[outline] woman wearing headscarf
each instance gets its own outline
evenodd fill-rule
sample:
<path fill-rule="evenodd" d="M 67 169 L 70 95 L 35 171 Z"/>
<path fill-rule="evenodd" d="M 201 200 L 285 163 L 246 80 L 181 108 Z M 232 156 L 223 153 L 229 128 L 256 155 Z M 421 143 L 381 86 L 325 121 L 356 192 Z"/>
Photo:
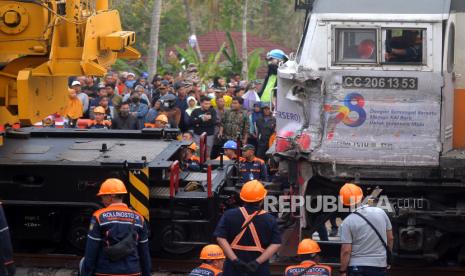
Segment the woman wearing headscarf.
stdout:
<path fill-rule="evenodd" d="M 69 99 L 68 103 L 63 112 L 61 115 L 68 119 L 68 125 L 72 127 L 76 125 L 77 120 L 83 116 L 83 107 L 82 103 L 78 97 L 76 91 L 73 89 L 69 89 Z"/>
<path fill-rule="evenodd" d="M 198 103 L 195 97 L 194 96 L 190 96 L 186 99 L 188 106 L 188 107 L 185 112 L 186 113 L 184 117 L 184 125 L 185 125 L 187 129 L 191 129 L 190 124 L 190 117 L 192 113 L 192 111 L 198 108 L 199 108 Z"/>

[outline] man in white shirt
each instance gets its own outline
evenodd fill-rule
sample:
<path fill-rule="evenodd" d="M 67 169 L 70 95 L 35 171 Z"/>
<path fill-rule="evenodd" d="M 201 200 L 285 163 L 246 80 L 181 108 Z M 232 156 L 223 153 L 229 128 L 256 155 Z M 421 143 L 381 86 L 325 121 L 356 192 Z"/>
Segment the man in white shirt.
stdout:
<path fill-rule="evenodd" d="M 385 276 L 387 268 L 387 251 L 385 245 L 387 245 L 389 251 L 392 251 L 393 241 L 392 225 L 385 211 L 380 208 L 366 205 L 360 205 L 363 197 L 363 190 L 358 186 L 351 183 L 346 183 L 340 190 L 340 196 L 345 206 L 349 206 L 355 208 L 354 212 L 345 218 L 341 226 L 341 258 L 340 275 L 343 276 Z M 376 231 L 369 224 L 365 219 L 369 221 L 374 227 Z M 376 232 L 379 232 L 380 238 Z"/>

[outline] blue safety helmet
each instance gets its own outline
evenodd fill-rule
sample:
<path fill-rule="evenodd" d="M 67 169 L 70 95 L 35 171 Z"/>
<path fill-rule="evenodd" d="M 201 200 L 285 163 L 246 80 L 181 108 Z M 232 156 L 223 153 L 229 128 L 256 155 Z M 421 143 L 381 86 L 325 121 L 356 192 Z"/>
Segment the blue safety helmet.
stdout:
<path fill-rule="evenodd" d="M 229 140 L 224 144 L 223 149 L 228 149 L 237 150 L 237 144 L 236 142 L 232 140 Z"/>
<path fill-rule="evenodd" d="M 267 59 L 276 59 L 284 61 L 289 59 L 288 58 L 288 57 L 282 50 L 278 49 L 274 49 L 270 51 L 269 51 L 266 56 Z"/>

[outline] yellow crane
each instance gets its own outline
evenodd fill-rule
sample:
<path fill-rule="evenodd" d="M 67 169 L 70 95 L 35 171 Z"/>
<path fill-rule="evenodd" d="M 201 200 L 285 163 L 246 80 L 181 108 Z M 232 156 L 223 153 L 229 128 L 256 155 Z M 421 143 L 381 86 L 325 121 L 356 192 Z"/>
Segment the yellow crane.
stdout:
<path fill-rule="evenodd" d="M 84 75 L 102 76 L 117 58 L 135 59 L 141 56 L 131 45 L 135 43 L 135 33 L 122 30 L 120 18 L 118 11 L 109 9 L 108 0 L 25 0 L 19 1 L 0 0 L 0 127 L 17 123 L 24 125 L 31 125 L 49 115 L 62 110 L 66 105 L 68 97 L 68 77 Z"/>

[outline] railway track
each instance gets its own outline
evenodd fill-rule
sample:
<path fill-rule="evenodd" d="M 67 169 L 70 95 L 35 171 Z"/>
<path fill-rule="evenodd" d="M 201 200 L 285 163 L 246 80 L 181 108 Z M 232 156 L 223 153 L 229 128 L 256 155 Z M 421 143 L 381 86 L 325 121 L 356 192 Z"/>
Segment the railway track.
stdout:
<path fill-rule="evenodd" d="M 25 267 L 52 268 L 62 268 L 76 270 L 81 257 L 74 255 L 48 254 L 16 254 L 15 257 L 18 266 Z M 453 276 L 461 276 L 465 275 L 465 267 L 429 267 L 425 266 L 417 267 L 402 267 L 393 267 L 388 274 L 391 276 L 405 276 L 409 275 L 436 276 L 442 275 Z M 160 272 L 182 273 L 186 273 L 192 270 L 193 267 L 197 266 L 199 262 L 195 260 L 186 260 L 158 259 L 156 257 L 153 261 L 153 270 Z M 272 275 L 282 275 L 284 270 L 288 263 L 273 263 L 271 266 Z M 338 270 L 336 265 L 331 265 L 335 272 Z M 333 275 L 338 275 L 337 273 Z"/>

